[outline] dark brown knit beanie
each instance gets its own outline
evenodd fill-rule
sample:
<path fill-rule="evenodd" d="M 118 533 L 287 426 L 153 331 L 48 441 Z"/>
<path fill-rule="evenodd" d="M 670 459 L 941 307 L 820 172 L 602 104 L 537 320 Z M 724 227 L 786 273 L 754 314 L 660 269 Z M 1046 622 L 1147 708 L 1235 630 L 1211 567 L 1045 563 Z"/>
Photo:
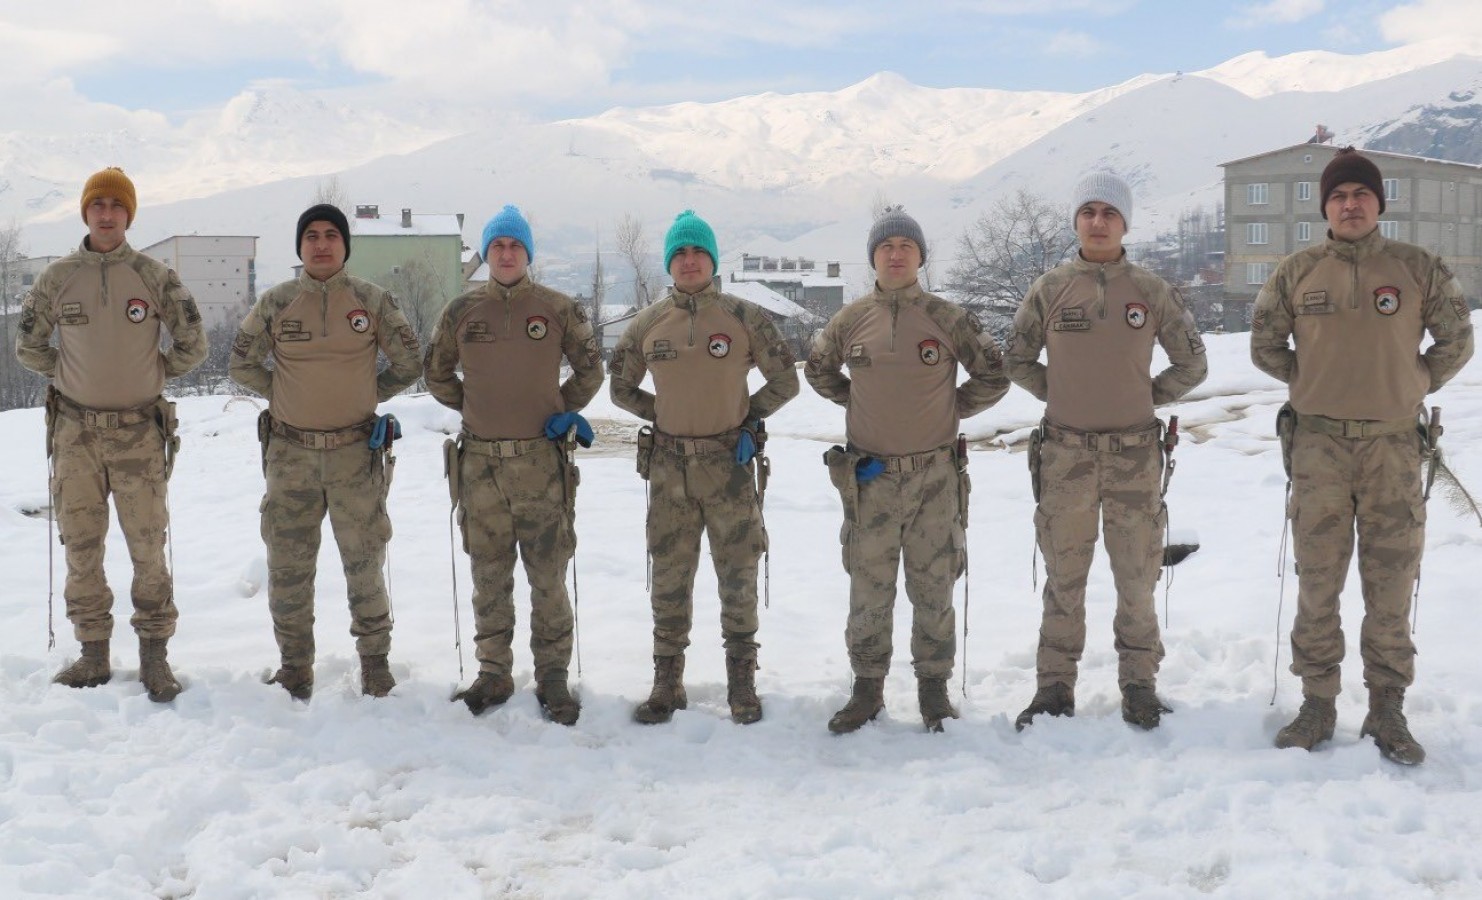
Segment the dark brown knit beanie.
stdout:
<path fill-rule="evenodd" d="M 1330 194 L 1340 185 L 1351 182 L 1359 183 L 1369 188 L 1379 200 L 1379 211 L 1382 215 L 1386 209 L 1382 175 L 1375 164 L 1352 146 L 1348 146 L 1339 150 L 1325 168 L 1321 176 L 1320 189 L 1324 210 Z"/>

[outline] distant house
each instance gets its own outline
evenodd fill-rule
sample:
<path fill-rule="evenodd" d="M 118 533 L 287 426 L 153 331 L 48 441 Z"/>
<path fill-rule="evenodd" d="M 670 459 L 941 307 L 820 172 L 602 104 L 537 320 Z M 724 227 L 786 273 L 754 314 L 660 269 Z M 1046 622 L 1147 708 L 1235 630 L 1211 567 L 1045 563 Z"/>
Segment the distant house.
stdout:
<path fill-rule="evenodd" d="M 1308 142 L 1221 164 L 1225 171 L 1225 328 L 1247 330 L 1255 297 L 1285 255 L 1326 240 L 1327 225 L 1319 191 L 1321 173 L 1338 149 L 1326 144 Z M 1382 171 L 1386 208 L 1378 225 L 1384 236 L 1419 245 L 1442 256 L 1461 282 L 1466 296 L 1476 298 L 1482 290 L 1482 166 L 1364 149 Z"/>
<path fill-rule="evenodd" d="M 140 253 L 160 261 L 175 271 L 196 302 L 207 330 L 221 326 L 236 328 L 257 300 L 255 262 L 257 237 L 224 235 L 176 235 L 140 249 Z"/>
<path fill-rule="evenodd" d="M 831 316 L 843 306 L 847 283 L 840 275 L 840 263 L 836 261 L 827 262 L 824 270 L 819 272 L 814 261 L 804 258 L 755 256 L 743 253 L 741 270 L 730 274 L 728 283 L 755 282 L 764 285 L 784 298 L 825 319 Z"/>
<path fill-rule="evenodd" d="M 352 251 L 345 268 L 350 274 L 369 280 L 387 289 L 397 298 L 418 335 L 425 338 L 442 307 L 464 290 L 464 271 L 463 214 L 418 214 L 405 207 L 396 218 L 382 218 L 377 205 L 357 205 L 355 217 L 351 219 Z"/>

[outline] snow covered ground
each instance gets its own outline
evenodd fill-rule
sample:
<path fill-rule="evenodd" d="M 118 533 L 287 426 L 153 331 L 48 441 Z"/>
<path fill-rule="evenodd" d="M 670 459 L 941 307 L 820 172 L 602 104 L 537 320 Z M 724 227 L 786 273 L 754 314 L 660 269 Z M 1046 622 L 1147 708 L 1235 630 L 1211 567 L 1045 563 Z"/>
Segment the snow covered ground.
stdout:
<path fill-rule="evenodd" d="M 836 545 L 840 513 L 819 453 L 842 436 L 842 412 L 808 390 L 770 422 L 774 476 L 766 510 L 772 541 L 771 606 L 761 615 L 763 722 L 746 728 L 728 722 L 713 575 L 701 568 L 688 676 L 692 705 L 669 725 L 641 728 L 629 716 L 650 685 L 649 611 L 644 586 L 643 495 L 627 442 L 634 422 L 601 396 L 587 413 L 604 431 L 600 448 L 583 454 L 578 526 L 583 719 L 572 729 L 543 722 L 531 692 L 528 631 L 516 636 L 516 698 L 477 720 L 449 699 L 459 681 L 440 445 L 458 418 L 422 395 L 387 403 L 407 427 L 392 495 L 395 692 L 381 701 L 361 697 L 336 550 L 327 538 L 320 565 L 318 691 L 307 707 L 261 681 L 277 662 L 266 605 L 256 510 L 261 490 L 252 402 L 213 396 L 180 401 L 185 446 L 172 484 L 179 629 L 170 654 L 187 689 L 171 706 L 151 704 L 137 681 L 137 651 L 120 598 L 112 684 L 84 691 L 51 685 L 50 676 L 77 652 L 57 589 L 57 650 L 47 651 L 47 521 L 22 514 L 45 503 L 41 411 L 0 413 L 0 805 L 0 894 L 6 897 L 932 897 L 1482 897 L 1482 679 L 1477 608 L 1482 528 L 1432 498 L 1418 627 L 1419 673 L 1408 711 L 1430 758 L 1414 771 L 1387 764 L 1358 732 L 1364 701 L 1357 651 L 1357 574 L 1345 594 L 1350 645 L 1337 737 L 1316 754 L 1272 749 L 1272 735 L 1300 702 L 1298 682 L 1284 670 L 1296 579 L 1277 625 L 1283 477 L 1271 423 L 1285 391 L 1248 364 L 1246 335 L 1210 336 L 1211 377 L 1177 413 L 1186 432 L 1169 500 L 1175 537 L 1196 535 L 1203 548 L 1172 571 L 1160 690 L 1177 710 L 1149 734 L 1120 721 L 1110 629 L 1113 588 L 1101 555 L 1089 587 L 1090 634 L 1074 719 L 1043 719 L 1021 735 L 1011 721 L 1032 695 L 1039 602 L 1031 581 L 1031 506 L 1022 439 L 1041 409 L 1020 389 L 965 426 L 974 441 L 967 694 L 943 736 L 922 733 L 906 649 L 910 609 L 903 596 L 896 615 L 897 651 L 882 719 L 852 736 L 830 736 L 824 722 L 847 696 L 850 674 L 842 638 L 847 588 Z M 1440 395 L 1452 467 L 1482 491 L 1482 363 L 1474 362 Z M 111 583 L 126 598 L 128 558 L 116 529 L 107 547 Z M 459 556 L 466 681 L 473 676 L 467 561 Z"/>

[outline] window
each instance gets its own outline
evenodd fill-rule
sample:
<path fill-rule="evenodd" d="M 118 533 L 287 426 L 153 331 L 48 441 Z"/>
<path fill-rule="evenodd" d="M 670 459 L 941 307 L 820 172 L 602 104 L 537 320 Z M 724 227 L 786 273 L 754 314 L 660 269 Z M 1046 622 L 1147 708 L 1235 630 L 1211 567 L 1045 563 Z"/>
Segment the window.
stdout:
<path fill-rule="evenodd" d="M 1312 182 L 1298 182 L 1296 186 L 1297 190 L 1297 201 L 1310 201 L 1312 198 Z"/>
<path fill-rule="evenodd" d="M 1254 245 L 1263 245 L 1268 243 L 1268 224 L 1263 222 L 1247 224 L 1246 240 L 1247 244 Z"/>
<path fill-rule="evenodd" d="M 1386 201 L 1398 199 L 1399 180 L 1391 178 L 1383 180 L 1384 198 Z"/>
<path fill-rule="evenodd" d="M 1268 203 L 1269 189 L 1269 184 L 1265 183 L 1247 184 L 1247 203 L 1250 205 L 1264 205 Z"/>
<path fill-rule="evenodd" d="M 1271 263 L 1247 263 L 1247 284 L 1254 285 L 1264 285 L 1270 276 Z"/>
<path fill-rule="evenodd" d="M 1303 243 L 1311 241 L 1311 223 L 1307 222 L 1299 222 L 1296 226 L 1296 240 Z"/>
<path fill-rule="evenodd" d="M 1399 237 L 1398 221 L 1385 221 L 1381 220 L 1378 224 L 1379 232 L 1385 239 L 1397 240 Z"/>

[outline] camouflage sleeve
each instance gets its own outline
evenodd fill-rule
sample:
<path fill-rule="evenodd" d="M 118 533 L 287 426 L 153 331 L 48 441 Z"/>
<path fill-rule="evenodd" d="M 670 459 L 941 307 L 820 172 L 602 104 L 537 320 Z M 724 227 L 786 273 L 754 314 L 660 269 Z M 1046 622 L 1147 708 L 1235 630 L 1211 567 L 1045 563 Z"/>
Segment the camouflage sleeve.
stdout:
<path fill-rule="evenodd" d="M 438 319 L 428 343 L 423 362 L 424 376 L 429 393 L 439 402 L 452 409 L 461 411 L 464 397 L 463 383 L 456 371 L 461 356 L 458 343 L 455 301 L 449 304 Z"/>
<path fill-rule="evenodd" d="M 747 419 L 763 419 L 768 418 L 800 392 L 800 384 L 796 369 L 796 360 L 775 324 L 761 310 L 743 303 L 742 320 L 748 331 L 755 363 L 766 379 L 765 384 L 751 395 Z"/>
<path fill-rule="evenodd" d="M 640 388 L 647 371 L 646 362 L 642 350 L 642 341 L 650 320 L 649 316 L 641 314 L 631 321 L 615 348 L 608 369 L 610 397 L 617 406 L 647 421 L 654 421 L 656 417 L 655 395 Z M 657 308 L 651 305 L 645 312 Z"/>
<path fill-rule="evenodd" d="M 34 288 L 23 300 L 15 350 L 17 358 L 25 368 L 47 377 L 53 377 L 58 361 L 59 351 L 49 343 L 55 325 L 54 308 L 47 279 L 38 279 Z"/>
<path fill-rule="evenodd" d="M 1169 358 L 1170 365 L 1153 378 L 1152 397 L 1155 406 L 1170 403 L 1184 396 L 1206 378 L 1208 369 L 1206 349 L 1192 316 L 1176 290 L 1164 282 L 1159 293 L 1160 318 L 1157 339 Z"/>
<path fill-rule="evenodd" d="M 209 342 L 202 323 L 202 317 L 193 297 L 173 270 L 169 270 L 160 293 L 160 308 L 163 321 L 172 338 L 172 347 L 164 356 L 164 371 L 167 378 L 183 375 L 198 367 L 206 358 L 209 352 Z"/>
<path fill-rule="evenodd" d="M 822 331 L 815 339 L 804 370 L 804 377 L 817 394 L 839 405 L 847 407 L 850 399 L 851 381 L 843 372 L 843 355 L 840 335 L 842 318 L 849 307 L 845 307 L 830 320 Z"/>
<path fill-rule="evenodd" d="M 266 361 L 272 350 L 272 339 L 269 314 L 265 309 L 271 294 L 266 294 L 260 299 L 242 322 L 234 339 L 229 366 L 229 376 L 233 381 L 265 398 L 271 398 L 273 371 L 266 367 Z"/>
<path fill-rule="evenodd" d="M 1291 383 L 1296 365 L 1296 354 L 1290 340 L 1293 333 L 1294 317 L 1290 300 L 1288 266 L 1280 265 L 1258 294 L 1252 315 L 1251 330 L 1251 360 L 1257 368 L 1284 383 Z"/>
<path fill-rule="evenodd" d="M 1047 401 L 1048 391 L 1047 368 L 1039 359 L 1045 344 L 1044 302 L 1041 282 L 1036 282 L 1025 297 L 1015 315 L 1012 334 L 1005 352 L 1005 368 L 1009 379 L 1041 401 Z"/>
<path fill-rule="evenodd" d="M 585 311 L 568 297 L 565 301 L 565 324 L 562 351 L 572 368 L 572 374 L 560 387 L 566 411 L 579 411 L 587 405 L 600 389 L 604 377 L 594 331 Z"/>
<path fill-rule="evenodd" d="M 961 311 L 951 332 L 954 343 L 954 353 L 970 378 L 956 389 L 956 405 L 959 418 L 971 417 L 993 406 L 1007 393 L 1010 384 L 1005 372 L 1002 352 L 992 335 L 984 330 L 976 317 L 971 312 Z"/>
<path fill-rule="evenodd" d="M 379 373 L 376 380 L 378 402 L 382 402 L 400 393 L 417 380 L 422 371 L 420 343 L 405 316 L 388 291 L 382 295 L 377 337 L 378 345 L 389 361 L 387 368 Z"/>
<path fill-rule="evenodd" d="M 1423 321 L 1434 342 L 1423 355 L 1423 360 L 1430 373 L 1430 391 L 1434 392 L 1446 384 L 1472 357 L 1474 350 L 1474 330 L 1469 309 L 1459 281 L 1440 260 L 1436 260 L 1430 279 L 1430 288 L 1422 308 Z"/>

